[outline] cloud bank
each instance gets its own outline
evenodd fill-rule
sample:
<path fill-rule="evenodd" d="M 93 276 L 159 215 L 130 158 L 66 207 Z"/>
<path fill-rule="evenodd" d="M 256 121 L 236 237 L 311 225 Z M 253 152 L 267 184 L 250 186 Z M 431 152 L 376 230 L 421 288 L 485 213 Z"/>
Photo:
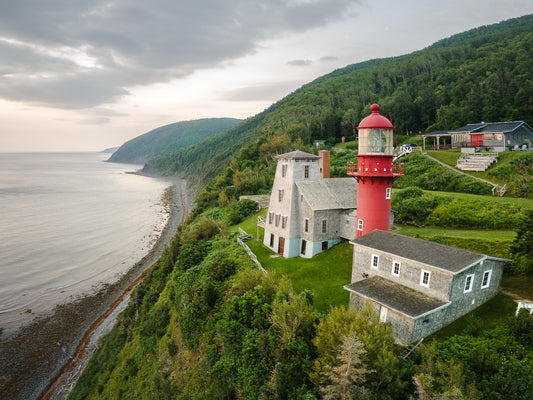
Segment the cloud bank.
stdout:
<path fill-rule="evenodd" d="M 170 81 L 188 76 L 198 69 L 210 68 L 255 52 L 263 41 L 296 32 L 304 32 L 345 18 L 359 0 L 272 0 L 268 2 L 256 0 L 204 0 L 195 2 L 170 0 L 63 0 L 19 0 L 3 4 L 0 18 L 0 98 L 59 108 L 80 109 L 113 102 L 129 93 L 128 87 Z M 303 61 L 293 61 L 293 65 L 306 65 Z"/>

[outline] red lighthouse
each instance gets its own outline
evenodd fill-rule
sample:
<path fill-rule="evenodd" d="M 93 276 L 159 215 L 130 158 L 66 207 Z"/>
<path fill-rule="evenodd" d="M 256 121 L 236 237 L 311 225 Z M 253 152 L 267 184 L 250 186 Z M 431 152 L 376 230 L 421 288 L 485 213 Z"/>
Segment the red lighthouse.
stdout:
<path fill-rule="evenodd" d="M 386 117 L 378 113 L 379 107 L 376 103 L 371 108 L 372 114 L 363 119 L 357 128 L 359 133 L 358 152 L 358 161 L 355 169 L 353 163 L 348 163 L 348 175 L 354 176 L 358 182 L 356 238 L 377 229 L 388 231 L 389 227 L 391 204 L 391 193 L 393 180 L 403 175 L 403 165 L 393 165 L 393 134 L 394 128 L 392 122 Z"/>

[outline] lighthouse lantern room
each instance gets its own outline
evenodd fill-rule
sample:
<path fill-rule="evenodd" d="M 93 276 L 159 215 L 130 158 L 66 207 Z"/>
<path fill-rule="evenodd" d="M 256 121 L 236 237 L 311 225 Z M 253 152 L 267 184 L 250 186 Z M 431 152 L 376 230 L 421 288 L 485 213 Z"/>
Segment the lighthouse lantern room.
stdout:
<path fill-rule="evenodd" d="M 394 150 L 393 142 L 394 134 L 394 128 L 390 119 L 378 113 L 379 107 L 376 103 L 371 108 L 372 114 L 363 119 L 358 126 L 358 157 L 357 164 L 348 163 L 348 175 L 354 176 L 358 181 L 357 204 L 357 214 L 356 237 L 361 236 L 375 229 L 388 230 L 390 218 L 392 184 L 395 179 L 403 175 L 403 164 L 393 164 Z"/>

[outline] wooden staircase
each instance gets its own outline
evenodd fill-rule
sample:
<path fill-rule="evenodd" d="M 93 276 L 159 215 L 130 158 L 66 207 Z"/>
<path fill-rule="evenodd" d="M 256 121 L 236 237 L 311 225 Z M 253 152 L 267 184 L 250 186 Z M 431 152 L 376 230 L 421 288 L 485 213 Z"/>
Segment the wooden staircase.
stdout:
<path fill-rule="evenodd" d="M 476 171 L 483 172 L 487 170 L 489 166 L 497 162 L 498 158 L 498 153 L 478 153 L 476 154 L 465 154 L 464 157 L 459 158 L 457 161 L 456 167 L 461 170 L 466 171 Z"/>

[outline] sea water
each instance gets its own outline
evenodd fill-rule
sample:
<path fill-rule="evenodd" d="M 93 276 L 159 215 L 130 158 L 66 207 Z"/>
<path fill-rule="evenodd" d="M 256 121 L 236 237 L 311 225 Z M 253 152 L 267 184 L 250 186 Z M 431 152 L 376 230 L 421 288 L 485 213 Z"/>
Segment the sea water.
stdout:
<path fill-rule="evenodd" d="M 130 173 L 140 169 L 141 165 L 107 163 L 103 162 L 110 155 L 101 153 L 0 153 L 0 325 L 3 339 L 34 318 L 50 312 L 56 305 L 93 292 L 106 283 L 113 283 L 148 252 L 159 236 L 168 218 L 162 199 L 163 191 L 170 185 L 166 181 Z"/>

